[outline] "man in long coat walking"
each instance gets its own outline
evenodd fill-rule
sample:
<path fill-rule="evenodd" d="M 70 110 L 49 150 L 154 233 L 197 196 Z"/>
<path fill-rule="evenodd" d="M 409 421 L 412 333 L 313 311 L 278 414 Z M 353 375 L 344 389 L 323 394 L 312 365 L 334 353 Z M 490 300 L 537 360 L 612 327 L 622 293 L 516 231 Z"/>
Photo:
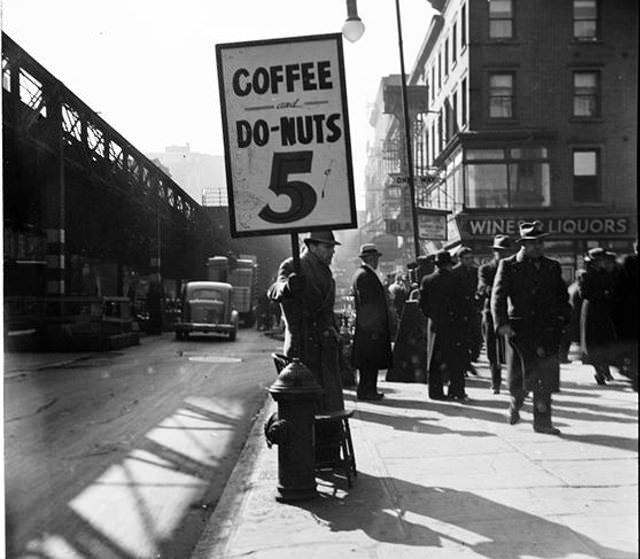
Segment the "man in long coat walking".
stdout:
<path fill-rule="evenodd" d="M 464 372 L 468 362 L 468 355 L 465 344 L 464 320 L 466 305 L 459 279 L 452 271 L 453 263 L 451 255 L 444 250 L 437 253 L 435 259 L 436 271 L 422 279 L 420 290 L 420 306 L 427 320 L 427 350 L 428 394 L 430 399 L 439 400 L 445 399 L 443 384 L 445 380 L 449 379 L 448 398 L 466 401 Z"/>
<path fill-rule="evenodd" d="M 568 322 L 570 313 L 567 289 L 562 278 L 560 264 L 556 261 L 543 256 L 545 234 L 539 221 L 520 224 L 519 253 L 501 261 L 497 270 L 491 300 L 492 314 L 497 334 L 507 336 L 507 362 L 509 389 L 511 398 L 508 417 L 511 425 L 520 421 L 519 411 L 528 392 L 533 390 L 533 427 L 536 432 L 559 435 L 560 431 L 553 426 L 551 420 L 551 395 L 559 368 L 558 353 L 562 332 Z"/>
<path fill-rule="evenodd" d="M 389 302 L 386 291 L 376 271 L 381 254 L 373 243 L 362 244 L 359 255 L 363 265 L 355 272 L 352 281 L 352 292 L 354 299 L 356 316 L 352 358 L 353 366 L 359 369 L 359 377 L 357 396 L 358 400 L 380 400 L 384 395 L 377 391 L 378 370 L 390 368 L 392 363 L 391 341 L 392 327 L 390 316 Z"/>
<path fill-rule="evenodd" d="M 491 377 L 491 388 L 494 394 L 499 394 L 502 381 L 502 365 L 505 361 L 504 337 L 496 335 L 490 306 L 492 289 L 499 262 L 508 255 L 510 248 L 510 240 L 508 235 L 495 235 L 492 247 L 494 257 L 491 261 L 480 266 L 478 270 L 478 278 L 477 289 L 478 297 L 483 301 L 482 318 L 482 332 L 485 342 L 487 357 L 490 365 Z"/>
<path fill-rule="evenodd" d="M 613 319 L 614 275 L 605 269 L 606 251 L 600 246 L 589 250 L 584 257 L 585 267 L 577 276 L 579 294 L 582 301 L 580 316 L 580 338 L 583 363 L 591 364 L 595 370 L 594 378 L 599 385 L 605 385 L 607 380 L 613 380 L 610 371 L 610 367 L 615 361 L 615 352 L 617 339 Z"/>

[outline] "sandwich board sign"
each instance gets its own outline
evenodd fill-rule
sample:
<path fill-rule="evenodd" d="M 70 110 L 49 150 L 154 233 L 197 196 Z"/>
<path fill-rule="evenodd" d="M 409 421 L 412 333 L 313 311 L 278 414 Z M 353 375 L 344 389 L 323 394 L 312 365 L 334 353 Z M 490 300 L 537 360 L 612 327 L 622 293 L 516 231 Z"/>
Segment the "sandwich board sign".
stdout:
<path fill-rule="evenodd" d="M 215 45 L 225 150 L 225 160 L 231 237 L 303 232 L 324 229 L 343 229 L 357 226 L 342 44 L 340 33 Z"/>

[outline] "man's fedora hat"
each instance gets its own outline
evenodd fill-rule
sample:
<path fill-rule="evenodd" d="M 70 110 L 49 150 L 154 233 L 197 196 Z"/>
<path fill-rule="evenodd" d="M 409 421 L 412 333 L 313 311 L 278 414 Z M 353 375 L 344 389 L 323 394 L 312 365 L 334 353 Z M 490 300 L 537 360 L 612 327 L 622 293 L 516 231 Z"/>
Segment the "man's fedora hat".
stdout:
<path fill-rule="evenodd" d="M 494 238 L 493 244 L 490 248 L 494 250 L 509 250 L 511 247 L 511 243 L 508 235 L 497 234 Z"/>
<path fill-rule="evenodd" d="M 378 256 L 382 256 L 382 254 L 373 243 L 366 243 L 360 246 L 360 254 L 357 255 L 361 258 L 363 258 L 372 254 L 377 254 Z"/>
<path fill-rule="evenodd" d="M 322 230 L 318 231 L 312 232 L 304 239 L 305 244 L 309 245 L 309 242 L 314 242 L 327 244 L 332 245 L 341 245 L 341 243 L 335 240 L 334 233 L 330 230 Z"/>
<path fill-rule="evenodd" d="M 587 252 L 584 256 L 584 260 L 587 262 L 591 262 L 598 258 L 602 258 L 607 257 L 607 251 L 603 248 L 599 247 L 595 247 L 587 251 Z"/>
<path fill-rule="evenodd" d="M 449 264 L 454 263 L 451 254 L 445 250 L 440 250 L 435 255 L 435 264 L 440 267 Z"/>
<path fill-rule="evenodd" d="M 547 236 L 549 234 L 542 230 L 542 223 L 539 221 L 529 222 L 521 223 L 519 227 L 520 238 L 516 241 L 519 242 L 525 240 L 535 240 L 540 239 Z"/>
<path fill-rule="evenodd" d="M 376 255 L 381 256 L 382 254 L 377 248 L 374 243 L 368 243 L 361 245 L 359 256 L 361 258 L 371 255 Z"/>

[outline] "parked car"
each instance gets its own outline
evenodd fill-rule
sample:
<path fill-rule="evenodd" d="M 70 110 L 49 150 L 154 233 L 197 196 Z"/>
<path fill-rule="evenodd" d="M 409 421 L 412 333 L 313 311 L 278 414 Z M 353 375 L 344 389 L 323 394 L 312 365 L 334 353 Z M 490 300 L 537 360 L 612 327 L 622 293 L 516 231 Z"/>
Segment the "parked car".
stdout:
<path fill-rule="evenodd" d="M 232 296 L 233 288 L 231 284 L 223 282 L 201 281 L 185 283 L 181 293 L 181 314 L 175 325 L 176 340 L 186 339 L 190 333 L 197 332 L 227 334 L 230 340 L 235 340 L 237 335 L 239 319 L 239 312 L 232 307 Z"/>

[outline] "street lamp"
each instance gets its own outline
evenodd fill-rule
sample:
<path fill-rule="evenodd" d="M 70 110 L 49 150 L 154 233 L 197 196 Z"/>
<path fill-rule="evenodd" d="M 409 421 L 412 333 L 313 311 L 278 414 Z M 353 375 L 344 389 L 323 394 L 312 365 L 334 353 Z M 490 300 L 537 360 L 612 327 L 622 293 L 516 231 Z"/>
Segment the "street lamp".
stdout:
<path fill-rule="evenodd" d="M 365 27 L 357 13 L 357 9 L 356 0 L 347 0 L 347 18 L 342 28 L 342 33 L 345 38 L 351 42 L 355 42 L 364 34 Z"/>
<path fill-rule="evenodd" d="M 415 185 L 414 178 L 412 148 L 411 143 L 409 114 L 405 74 L 401 20 L 400 11 L 399 0 L 395 0 L 399 51 L 401 71 L 401 85 L 406 157 L 408 168 L 408 182 L 411 200 L 411 213 L 415 256 L 416 260 L 421 253 L 416 206 Z M 357 14 L 356 0 L 347 0 L 347 19 L 343 26 L 343 34 L 349 41 L 354 42 L 358 40 L 364 32 L 364 25 Z"/>

